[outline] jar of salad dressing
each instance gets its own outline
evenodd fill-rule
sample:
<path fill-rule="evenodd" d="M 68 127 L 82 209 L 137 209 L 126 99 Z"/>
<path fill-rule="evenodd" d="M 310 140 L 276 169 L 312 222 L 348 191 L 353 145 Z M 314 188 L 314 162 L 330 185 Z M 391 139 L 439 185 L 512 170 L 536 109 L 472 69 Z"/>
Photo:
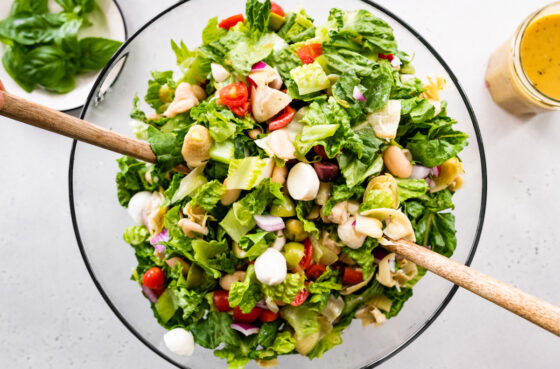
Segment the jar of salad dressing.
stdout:
<path fill-rule="evenodd" d="M 560 2 L 555 2 L 531 14 L 520 26 L 512 37 L 493 53 L 489 61 L 486 76 L 486 83 L 495 102 L 503 108 L 515 114 L 538 113 L 553 110 L 560 110 Z"/>

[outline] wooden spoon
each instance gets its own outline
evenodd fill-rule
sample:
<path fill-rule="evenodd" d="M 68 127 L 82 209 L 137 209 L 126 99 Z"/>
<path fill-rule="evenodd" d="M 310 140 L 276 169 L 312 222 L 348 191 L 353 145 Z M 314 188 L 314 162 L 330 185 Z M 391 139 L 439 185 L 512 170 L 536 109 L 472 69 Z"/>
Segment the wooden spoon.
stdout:
<path fill-rule="evenodd" d="M 385 237 L 382 245 L 389 251 L 398 254 L 420 266 L 534 323 L 556 335 L 560 336 L 560 308 L 448 258 L 434 252 L 426 248 L 404 240 L 395 240 Z M 148 162 L 155 163 L 156 157 L 147 143 L 121 135 L 74 117 L 12 95 L 0 90 L 0 115 L 4 116 L 84 142 Z M 189 171 L 185 166 L 173 168 L 180 171 Z"/>

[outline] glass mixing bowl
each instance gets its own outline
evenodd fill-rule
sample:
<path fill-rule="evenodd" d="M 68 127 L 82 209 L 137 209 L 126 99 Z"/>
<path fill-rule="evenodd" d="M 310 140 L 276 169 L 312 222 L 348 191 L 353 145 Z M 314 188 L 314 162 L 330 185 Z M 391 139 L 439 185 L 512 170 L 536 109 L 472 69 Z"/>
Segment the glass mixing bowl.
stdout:
<path fill-rule="evenodd" d="M 136 264 L 132 248 L 123 241 L 122 232 L 132 222 L 125 209 L 119 205 L 116 194 L 115 175 L 118 169 L 115 161 L 120 155 L 86 144 L 75 142 L 71 155 L 69 176 L 70 204 L 77 241 L 87 267 L 101 294 L 115 313 L 131 332 L 161 357 L 182 368 L 226 368 L 226 362 L 213 356 L 212 351 L 197 347 L 192 357 L 178 357 L 167 350 L 162 339 L 165 331 L 154 318 L 147 299 L 142 295 L 138 284 L 130 280 L 131 271 Z M 83 119 L 123 134 L 132 136 L 128 123 L 133 98 L 136 93 L 143 97 L 151 71 L 172 69 L 176 65 L 169 39 L 182 40 L 192 49 L 201 43 L 201 32 L 210 17 L 217 16 L 221 19 L 244 11 L 245 0 L 192 0 L 177 4 L 156 17 L 127 41 L 100 75 L 82 112 Z M 325 0 L 319 1 L 283 0 L 281 5 L 287 10 L 303 3 L 306 10 L 319 24 L 326 21 L 330 7 L 338 7 L 347 10 L 364 8 L 387 21 L 394 29 L 400 48 L 414 55 L 414 63 L 419 76 L 432 75 L 444 75 L 448 82 L 442 97 L 448 101 L 448 113 L 459 121 L 458 128 L 470 134 L 470 145 L 460 154 L 465 170 L 465 187 L 455 195 L 458 246 L 453 258 L 458 262 L 469 264 L 473 257 L 480 235 L 484 214 L 486 195 L 486 169 L 482 142 L 475 116 L 465 94 L 451 70 L 433 48 L 416 32 L 392 13 L 368 1 L 352 0 Z M 373 367 L 395 354 L 423 332 L 441 312 L 456 291 L 457 287 L 443 279 L 429 273 L 414 287 L 414 295 L 405 305 L 400 314 L 379 328 L 369 327 L 362 328 L 360 321 L 355 321 L 343 335 L 344 343 L 327 352 L 321 359 L 310 360 L 297 354 L 280 358 L 280 368 L 350 368 Z M 257 368 L 256 364 L 252 363 L 247 368 Z"/>

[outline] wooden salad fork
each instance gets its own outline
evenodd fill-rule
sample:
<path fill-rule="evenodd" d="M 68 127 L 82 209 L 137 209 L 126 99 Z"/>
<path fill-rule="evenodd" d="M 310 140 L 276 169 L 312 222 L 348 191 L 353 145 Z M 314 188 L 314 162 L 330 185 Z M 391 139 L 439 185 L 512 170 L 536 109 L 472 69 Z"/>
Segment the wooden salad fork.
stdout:
<path fill-rule="evenodd" d="M 524 292 L 510 285 L 493 278 L 421 246 L 405 240 L 393 240 L 385 236 L 381 243 L 385 249 L 399 255 L 456 284 L 530 321 L 556 335 L 560 337 L 560 308 Z M 156 157 L 152 151 L 149 144 L 100 127 L 96 125 L 27 100 L 12 95 L 4 91 L 0 91 L 0 115 L 106 149 L 150 163 L 156 163 Z M 188 168 L 182 165 L 173 169 L 183 172 L 188 172 Z"/>

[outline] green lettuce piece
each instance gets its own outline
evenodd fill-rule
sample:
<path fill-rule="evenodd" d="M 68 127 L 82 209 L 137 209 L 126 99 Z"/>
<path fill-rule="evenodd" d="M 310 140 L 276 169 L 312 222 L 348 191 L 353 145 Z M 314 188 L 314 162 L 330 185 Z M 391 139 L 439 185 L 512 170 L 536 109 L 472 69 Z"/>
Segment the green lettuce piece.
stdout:
<path fill-rule="evenodd" d="M 242 236 L 239 242 L 239 246 L 246 251 L 246 257 L 251 261 L 255 259 L 263 253 L 274 240 L 276 238 L 273 232 L 258 231 L 257 233 Z"/>
<path fill-rule="evenodd" d="M 269 177 L 275 162 L 271 159 L 262 159 L 258 157 L 247 157 L 242 159 L 234 159 L 230 161 L 227 180 L 228 184 L 232 188 L 249 190 L 259 185 L 263 179 Z"/>
<path fill-rule="evenodd" d="M 333 208 L 337 203 L 348 200 L 354 198 L 359 199 L 363 196 L 365 189 L 359 185 L 353 186 L 351 187 L 345 184 L 338 184 L 333 185 L 332 196 L 328 199 L 323 208 L 322 211 L 325 216 L 330 214 Z"/>
<path fill-rule="evenodd" d="M 234 282 L 231 286 L 229 292 L 229 303 L 232 308 L 239 306 L 243 313 L 248 313 L 255 307 L 256 303 L 262 299 L 262 293 L 254 271 L 254 265 L 250 265 L 248 266 L 244 280 L 240 282 Z"/>
<path fill-rule="evenodd" d="M 437 212 L 448 209 L 454 209 L 454 205 L 452 201 L 452 193 L 449 189 L 445 189 L 434 193 L 428 193 L 423 199 L 423 205 L 428 211 L 433 212 Z"/>
<path fill-rule="evenodd" d="M 253 128 L 254 122 L 251 118 L 242 118 L 238 117 L 228 108 L 224 106 L 220 106 L 216 104 L 216 99 L 212 100 L 206 100 L 190 110 L 190 117 L 198 123 L 207 126 L 211 136 L 215 142 L 223 142 L 236 136 L 246 130 Z"/>
<path fill-rule="evenodd" d="M 226 215 L 219 224 L 226 232 L 235 242 L 239 242 L 241 239 L 241 237 L 254 228 L 256 224 L 254 220 L 250 220 L 244 225 L 236 216 L 233 208 L 231 208 Z"/>
<path fill-rule="evenodd" d="M 163 133 L 153 126 L 148 126 L 148 141 L 152 150 L 156 156 L 158 164 L 161 170 L 169 170 L 185 161 L 181 153 L 181 149 L 186 131 L 175 133 Z"/>
<path fill-rule="evenodd" d="M 172 94 L 169 94 L 169 98 L 168 101 L 162 101 L 160 94 L 161 88 L 166 85 L 170 87 L 168 88 L 174 89 L 176 85 L 173 79 L 173 71 L 165 71 L 161 72 L 155 71 L 151 73 L 152 79 L 148 81 L 148 87 L 147 92 L 144 98 L 146 102 L 149 105 L 158 112 L 161 113 L 165 110 L 166 106 L 163 105 L 172 101 Z"/>
<path fill-rule="evenodd" d="M 286 20 L 282 28 L 278 31 L 278 35 L 283 38 L 286 42 L 291 43 L 300 42 L 315 36 L 315 28 L 313 25 L 313 20 L 306 14 L 303 8 L 296 12 L 290 12 L 285 16 Z"/>
<path fill-rule="evenodd" d="M 434 167 L 457 155 L 468 143 L 467 141 L 468 135 L 463 132 L 454 130 L 451 126 L 457 122 L 450 118 L 438 116 L 430 121 L 419 124 L 417 124 L 415 129 L 412 123 L 408 124 L 409 129 L 416 133 L 407 140 L 406 148 L 410 150 L 414 160 L 427 167 Z M 411 135 L 411 132 L 406 133 Z"/>
<path fill-rule="evenodd" d="M 302 339 L 318 332 L 319 330 L 318 313 L 308 308 L 301 306 L 295 307 L 291 306 L 287 306 L 281 309 L 281 315 L 295 331 L 296 335 L 299 339 Z"/>
<path fill-rule="evenodd" d="M 290 304 L 294 299 L 297 293 L 304 288 L 305 277 L 297 273 L 288 273 L 284 281 L 278 285 L 270 286 L 262 284 L 262 290 L 265 296 L 269 298 L 274 301 L 281 301 L 286 304 Z"/>
<path fill-rule="evenodd" d="M 181 80 L 193 84 L 200 84 L 206 80 L 211 71 L 210 65 L 212 60 L 201 52 L 200 48 L 192 52 L 189 50 L 182 40 L 178 46 L 172 39 L 171 44 L 172 49 L 176 55 L 177 64 L 185 74 Z"/>
<path fill-rule="evenodd" d="M 423 179 L 397 179 L 397 186 L 399 201 L 402 202 L 412 198 L 419 198 L 421 199 L 426 198 L 426 194 L 429 189 L 427 182 Z"/>
<path fill-rule="evenodd" d="M 362 269 L 364 279 L 368 279 L 371 274 L 375 270 L 374 257 L 372 253 L 373 249 L 378 246 L 377 240 L 370 237 L 368 237 L 361 248 L 357 249 L 353 249 L 348 247 L 343 247 L 341 251 L 357 263 Z"/>
<path fill-rule="evenodd" d="M 326 138 L 333 136 L 338 129 L 340 124 L 322 124 L 324 125 L 304 126 L 301 133 L 297 135 L 294 145 L 299 153 L 307 153 L 314 146 L 320 143 L 324 143 Z"/>
<path fill-rule="evenodd" d="M 268 65 L 274 65 L 278 70 L 283 80 L 290 79 L 290 71 L 303 64 L 295 52 L 289 47 L 285 47 L 278 50 L 274 50 L 269 56 L 266 61 Z"/>
<path fill-rule="evenodd" d="M 326 74 L 319 63 L 315 62 L 310 64 L 306 64 L 295 68 L 290 73 L 291 78 L 296 82 L 300 95 L 304 95 L 323 90 L 329 87 L 330 83 Z"/>
<path fill-rule="evenodd" d="M 306 232 L 318 234 L 319 232 L 315 224 L 312 220 L 307 219 L 307 216 L 312 210 L 315 205 L 313 201 L 298 201 L 296 208 L 296 215 L 303 224 Z"/>
<path fill-rule="evenodd" d="M 360 184 L 369 177 L 376 175 L 380 172 L 383 166 L 382 156 L 377 154 L 384 141 L 376 137 L 371 127 L 367 126 L 356 131 L 362 146 L 362 153 L 361 157 L 352 152 L 347 150 L 337 157 L 340 170 L 346 180 L 347 185 L 351 187 Z"/>
<path fill-rule="evenodd" d="M 247 17 L 246 21 L 249 27 L 249 32 L 255 35 L 266 32 L 268 30 L 268 26 L 270 15 L 271 4 L 270 0 L 266 0 L 262 3 L 257 0 L 248 0 L 246 4 L 246 15 Z"/>
<path fill-rule="evenodd" d="M 256 41 L 252 39 L 248 38 L 241 39 L 228 53 L 228 57 L 234 70 L 240 74 L 246 75 L 250 72 L 253 65 L 258 62 L 267 58 L 272 53 L 275 40 L 277 36 L 273 32 L 262 36 Z"/>
<path fill-rule="evenodd" d="M 315 311 L 320 312 L 324 309 L 331 295 L 337 291 L 341 290 L 342 286 L 339 281 L 339 273 L 334 271 L 327 267 L 326 271 L 315 281 L 310 283 L 308 287 L 311 295 L 308 301 L 312 304 Z"/>
<path fill-rule="evenodd" d="M 384 295 L 393 301 L 389 312 L 385 312 L 386 317 L 389 318 L 396 316 L 401 310 L 405 303 L 413 294 L 412 288 L 403 288 L 399 291 L 394 287 L 390 288 L 385 288 Z"/>
<path fill-rule="evenodd" d="M 278 354 L 282 355 L 291 353 L 296 348 L 296 342 L 289 331 L 284 331 L 277 334 L 272 345 L 269 347 L 273 350 Z"/>
<path fill-rule="evenodd" d="M 351 70 L 355 72 L 359 76 L 370 76 L 376 68 L 377 63 L 358 52 L 345 49 L 341 49 L 333 47 L 325 46 L 323 48 L 323 53 L 327 59 L 329 67 L 335 70 L 340 74 L 344 73 Z"/>
<path fill-rule="evenodd" d="M 334 329 L 330 332 L 325 335 L 317 344 L 313 349 L 307 356 L 311 359 L 316 358 L 322 358 L 323 354 L 331 349 L 335 346 L 341 344 L 343 341 L 341 337 L 341 334 L 345 327 L 340 327 Z"/>
<path fill-rule="evenodd" d="M 363 292 L 359 293 L 354 293 L 343 297 L 345 304 L 342 312 L 339 318 L 339 321 L 344 321 L 348 319 L 353 319 L 355 312 L 365 303 L 370 300 L 374 297 L 381 295 L 384 287 L 374 278 L 371 283 Z"/>
<path fill-rule="evenodd" d="M 235 145 L 233 140 L 227 140 L 222 142 L 218 142 L 214 141 L 210 151 L 210 159 L 226 164 L 229 164 L 234 157 L 235 153 Z"/>
<path fill-rule="evenodd" d="M 124 241 L 132 245 L 139 245 L 148 240 L 150 234 L 145 226 L 130 226 L 125 229 L 123 236 Z"/>
<path fill-rule="evenodd" d="M 434 251 L 448 257 L 452 255 L 456 247 L 457 243 L 455 225 L 455 216 L 450 213 L 426 213 L 422 218 L 418 220 L 415 229 L 415 233 L 418 245 L 431 246 L 432 251 Z"/>
<path fill-rule="evenodd" d="M 278 319 L 272 322 L 267 322 L 262 324 L 257 337 L 257 344 L 265 348 L 270 346 L 274 343 L 278 333 L 278 329 L 282 322 Z"/>
<path fill-rule="evenodd" d="M 217 180 L 212 180 L 214 181 L 209 182 L 202 186 L 190 202 L 193 207 L 198 206 L 205 210 L 206 212 L 210 212 L 216 205 L 220 200 L 221 196 L 225 193 L 226 189 L 221 182 Z"/>
<path fill-rule="evenodd" d="M 165 326 L 168 321 L 174 316 L 177 309 L 177 307 L 173 302 L 172 293 L 170 289 L 166 289 L 157 300 L 154 305 L 155 315 L 159 322 Z"/>
<path fill-rule="evenodd" d="M 193 334 L 195 342 L 203 347 L 210 349 L 214 349 L 222 343 L 233 345 L 239 345 L 241 340 L 238 333 L 231 328 L 230 326 L 233 321 L 232 317 L 228 313 L 210 311 L 205 319 L 199 321 L 189 326 L 188 328 Z"/>
<path fill-rule="evenodd" d="M 215 240 L 207 241 L 199 239 L 192 241 L 192 247 L 194 251 L 194 259 L 197 263 L 200 266 L 210 275 L 217 279 L 221 277 L 221 272 L 225 272 L 229 274 L 233 273 L 235 271 L 236 259 L 230 254 L 228 245 L 225 241 L 221 242 Z"/>
<path fill-rule="evenodd" d="M 391 191 L 374 189 L 370 190 L 363 200 L 363 202 L 360 206 L 360 211 L 362 212 L 368 210 L 379 208 L 392 208 L 394 201 L 393 195 Z"/>
<path fill-rule="evenodd" d="M 367 10 L 360 9 L 356 11 L 350 11 L 344 12 L 343 23 L 343 27 L 339 30 L 338 35 L 352 39 L 361 35 L 362 44 L 364 48 L 371 50 L 376 53 L 380 52 L 387 53 L 395 53 L 398 51 L 392 28 L 384 21 L 374 16 Z"/>
<path fill-rule="evenodd" d="M 119 171 L 116 176 L 117 191 L 117 195 L 120 205 L 127 207 L 131 197 L 136 193 L 145 190 L 150 191 L 157 189 L 157 183 L 150 184 L 145 180 L 145 175 L 149 168 L 146 163 L 137 160 L 127 156 L 117 159 L 117 161 L 119 167 Z M 161 185 L 165 185 L 164 181 Z"/>
<path fill-rule="evenodd" d="M 197 167 L 186 176 L 178 173 L 174 175 L 170 184 L 166 191 L 164 192 L 166 200 L 163 205 L 166 206 L 175 204 L 181 201 L 188 196 L 194 195 L 201 187 L 205 185 L 208 181 L 204 175 L 204 167 Z"/>
<path fill-rule="evenodd" d="M 172 281 L 172 284 L 167 288 L 173 293 L 171 294 L 172 298 L 173 304 L 177 309 L 181 309 L 183 313 L 181 318 L 186 321 L 194 314 L 198 311 L 200 306 L 204 300 L 204 295 L 201 293 L 191 289 L 188 289 L 183 286 L 174 286 Z"/>
<path fill-rule="evenodd" d="M 227 30 L 223 28 L 218 27 L 218 17 L 214 17 L 209 19 L 207 26 L 203 29 L 202 34 L 202 40 L 203 44 L 208 44 L 219 39 L 224 36 L 227 32 Z"/>

